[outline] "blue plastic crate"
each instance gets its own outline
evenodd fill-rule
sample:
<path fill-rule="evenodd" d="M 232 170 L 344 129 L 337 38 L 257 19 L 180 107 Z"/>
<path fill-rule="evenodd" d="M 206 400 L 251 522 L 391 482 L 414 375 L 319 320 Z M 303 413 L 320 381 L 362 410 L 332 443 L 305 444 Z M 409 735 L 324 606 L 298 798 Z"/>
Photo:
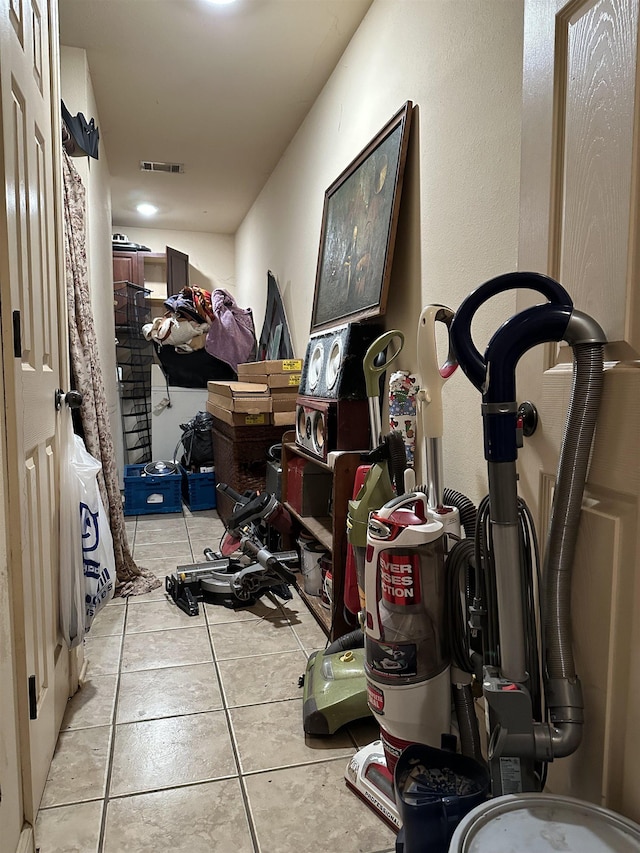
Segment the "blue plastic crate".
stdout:
<path fill-rule="evenodd" d="M 158 476 L 143 474 L 145 465 L 126 465 L 124 475 L 124 492 L 125 496 L 124 509 L 124 515 L 139 515 L 157 513 L 169 513 L 182 512 L 181 488 L 182 477 L 180 473 Z"/>
<path fill-rule="evenodd" d="M 216 487 L 215 472 L 194 473 L 188 472 L 181 466 L 182 474 L 182 496 L 185 504 L 193 511 L 200 510 L 211 509 L 216 507 Z"/>

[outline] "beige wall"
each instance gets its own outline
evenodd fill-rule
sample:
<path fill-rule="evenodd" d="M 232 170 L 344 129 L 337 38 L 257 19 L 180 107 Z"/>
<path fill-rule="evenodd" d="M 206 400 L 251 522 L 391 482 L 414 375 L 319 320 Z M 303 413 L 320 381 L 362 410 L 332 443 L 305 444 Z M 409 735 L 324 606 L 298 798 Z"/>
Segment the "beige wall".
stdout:
<path fill-rule="evenodd" d="M 121 227 L 114 223 L 113 233 L 124 233 L 131 241 L 147 246 L 152 252 L 165 252 L 167 245 L 189 256 L 190 283 L 210 291 L 220 287 L 234 294 L 235 290 L 235 242 L 232 236 L 200 232 L 163 230 L 162 229 Z"/>
<path fill-rule="evenodd" d="M 104 140 L 100 140 L 99 159 L 74 158 L 73 162 L 81 178 L 86 191 L 87 259 L 90 287 L 99 354 L 119 470 L 122 474 L 122 441 L 118 390 L 116 374 L 111 235 L 111 210 L 110 177 Z M 93 116 L 100 126 L 86 54 L 83 49 L 61 46 L 61 96 L 72 115 L 82 112 L 88 120 Z"/>
<path fill-rule="evenodd" d="M 416 104 L 386 321 L 387 328 L 400 327 L 408 338 L 398 366 L 415 371 L 415 341 L 419 312 L 426 303 L 441 302 L 455 309 L 473 288 L 494 275 L 515 269 L 517 259 L 523 7 L 521 0 L 375 0 L 329 81 L 236 234 L 237 301 L 253 307 L 258 329 L 263 321 L 267 270 L 272 270 L 279 281 L 289 319 L 296 354 L 304 355 L 309 333 L 324 195 L 324 191 L 407 99 Z M 445 389 L 445 480 L 477 501 L 486 491 L 485 465 L 482 455 L 480 397 L 459 370 Z M 479 315 L 474 331 L 480 349 L 500 323 L 498 318 L 512 313 L 516 302 L 508 294 L 497 308 Z"/>

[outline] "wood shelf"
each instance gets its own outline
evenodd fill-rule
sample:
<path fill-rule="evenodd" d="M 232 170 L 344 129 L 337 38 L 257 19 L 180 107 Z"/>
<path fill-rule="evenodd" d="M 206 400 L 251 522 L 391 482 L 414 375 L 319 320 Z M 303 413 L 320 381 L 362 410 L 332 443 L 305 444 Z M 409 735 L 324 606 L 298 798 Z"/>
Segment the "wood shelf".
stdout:
<path fill-rule="evenodd" d="M 325 632 L 329 636 L 331 632 L 331 625 L 332 619 L 330 610 L 322 605 L 319 597 L 310 595 L 306 593 L 302 587 L 298 590 L 306 605 L 316 619 L 320 626 Z"/>
<path fill-rule="evenodd" d="M 332 641 L 357 627 L 357 620 L 354 615 L 351 622 L 343 606 L 347 547 L 346 520 L 349 501 L 352 497 L 354 478 L 362 454 L 358 451 L 337 453 L 329 465 L 317 459 L 295 444 L 295 432 L 289 431 L 283 435 L 282 466 L 282 492 L 283 502 L 298 524 L 304 531 L 310 534 L 331 554 L 333 599 L 331 610 L 323 607 L 320 598 L 307 595 L 301 591 L 303 599 L 320 624 L 324 627 Z M 295 458 L 304 458 L 332 475 L 331 504 L 332 515 L 319 517 L 302 516 L 291 505 L 287 499 L 287 478 L 289 462 Z"/>
<path fill-rule="evenodd" d="M 321 543 L 326 550 L 331 551 L 333 547 L 332 518 L 328 516 L 323 517 L 301 516 L 290 504 L 285 501 L 285 505 L 288 511 L 298 520 L 301 525 Z"/>
<path fill-rule="evenodd" d="M 296 444 L 295 441 L 283 441 L 283 446 L 285 446 L 290 453 L 299 457 L 307 459 L 319 468 L 323 469 L 329 472 L 333 470 L 331 466 L 311 454 L 301 447 Z M 284 438 L 286 438 L 295 433 L 289 432 L 285 433 Z"/>

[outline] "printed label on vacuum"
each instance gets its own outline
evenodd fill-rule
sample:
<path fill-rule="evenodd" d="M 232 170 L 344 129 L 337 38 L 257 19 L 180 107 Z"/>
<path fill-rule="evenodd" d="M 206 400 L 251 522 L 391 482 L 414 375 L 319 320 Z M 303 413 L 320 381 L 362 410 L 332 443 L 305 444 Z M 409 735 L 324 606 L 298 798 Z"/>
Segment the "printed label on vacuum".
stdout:
<path fill-rule="evenodd" d="M 372 671 L 386 678 L 412 677 L 417 675 L 417 644 L 409 643 L 398 644 L 394 643 L 379 643 L 370 639 L 367 644 L 367 663 Z"/>
<path fill-rule="evenodd" d="M 370 709 L 376 713 L 382 714 L 384 707 L 384 695 L 382 691 L 368 683 L 367 686 L 367 698 Z"/>
<path fill-rule="evenodd" d="M 416 604 L 421 601 L 420 588 L 420 563 L 418 554 L 399 554 L 388 551 L 380 554 L 379 562 L 382 599 L 389 604 L 403 606 Z"/>
<path fill-rule="evenodd" d="M 385 733 L 382 729 L 380 733 L 380 738 L 385 750 L 390 753 L 393 758 L 399 758 L 402 751 L 408 744 L 406 741 L 400 741 L 401 746 L 397 746 L 390 740 L 388 736 L 385 738 Z"/>
<path fill-rule="evenodd" d="M 399 817 L 391 812 L 382 802 L 379 798 L 374 796 L 366 789 L 363 791 L 365 798 L 369 800 L 373 805 L 375 809 L 380 811 L 382 815 L 392 822 L 395 826 L 400 827 L 401 825 Z"/>
<path fill-rule="evenodd" d="M 522 781 L 520 759 L 516 757 L 500 757 L 500 773 L 502 789 L 502 795 L 522 793 Z"/>

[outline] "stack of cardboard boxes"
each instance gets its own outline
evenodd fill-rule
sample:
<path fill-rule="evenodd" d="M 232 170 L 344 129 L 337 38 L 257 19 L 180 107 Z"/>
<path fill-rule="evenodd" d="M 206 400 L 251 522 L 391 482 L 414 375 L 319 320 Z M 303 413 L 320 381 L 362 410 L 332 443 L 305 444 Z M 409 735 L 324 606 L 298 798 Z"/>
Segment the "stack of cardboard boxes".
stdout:
<path fill-rule="evenodd" d="M 295 424 L 296 402 L 302 367 L 302 359 L 290 359 L 246 363 L 238 365 L 238 382 L 208 381 L 207 411 L 217 418 L 233 426 L 270 425 L 281 426 Z"/>

